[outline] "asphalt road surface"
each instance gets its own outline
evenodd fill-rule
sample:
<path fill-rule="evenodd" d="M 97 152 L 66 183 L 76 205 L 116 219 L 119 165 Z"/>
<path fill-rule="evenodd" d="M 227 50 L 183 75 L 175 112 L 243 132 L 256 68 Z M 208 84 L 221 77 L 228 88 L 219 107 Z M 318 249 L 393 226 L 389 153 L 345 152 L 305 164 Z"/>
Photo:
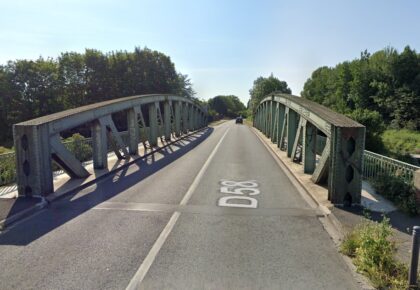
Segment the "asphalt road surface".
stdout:
<path fill-rule="evenodd" d="M 55 202 L 35 215 L 15 225 L 0 235 L 0 289 L 358 289 L 358 285 L 318 218 L 317 211 L 305 201 L 255 134 L 246 126 L 227 122 L 214 128 L 209 128 L 150 157 L 144 159 L 95 185 Z"/>

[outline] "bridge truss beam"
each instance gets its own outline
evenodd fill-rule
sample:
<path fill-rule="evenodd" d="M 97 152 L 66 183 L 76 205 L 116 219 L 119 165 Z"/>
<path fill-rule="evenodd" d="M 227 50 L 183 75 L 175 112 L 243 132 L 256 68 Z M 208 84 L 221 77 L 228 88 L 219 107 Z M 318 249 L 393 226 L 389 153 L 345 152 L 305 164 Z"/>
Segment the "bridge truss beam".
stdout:
<path fill-rule="evenodd" d="M 133 155 L 138 155 L 138 143 L 148 143 L 150 147 L 157 146 L 159 137 L 166 142 L 171 141 L 171 135 L 178 137 L 185 133 L 207 126 L 207 111 L 192 99 L 168 94 L 166 95 L 145 95 L 122 98 L 89 105 L 61 112 L 16 124 L 13 127 L 16 156 L 18 183 L 18 192 L 20 196 L 46 196 L 54 191 L 53 180 L 52 161 L 60 167 L 72 178 L 86 178 L 89 174 L 80 161 L 64 145 L 60 134 L 80 126 L 90 126 L 92 141 L 92 156 L 94 168 L 100 169 L 107 168 L 109 147 L 119 159 L 126 159 Z M 128 138 L 125 144 L 113 120 L 112 115 L 117 113 L 126 115 Z M 146 124 L 144 113 L 148 118 Z"/>
<path fill-rule="evenodd" d="M 345 116 L 332 111 L 316 103 L 300 97 L 274 92 L 262 100 L 255 111 L 253 125 L 269 138 L 295 162 L 303 162 L 303 173 L 312 174 L 311 180 L 316 183 L 327 182 L 328 190 L 328 198 L 332 203 L 346 205 L 354 203 L 359 204 L 361 197 L 363 155 L 365 142 L 365 127 Z M 317 159 L 317 144 L 322 138 L 327 140 Z"/>

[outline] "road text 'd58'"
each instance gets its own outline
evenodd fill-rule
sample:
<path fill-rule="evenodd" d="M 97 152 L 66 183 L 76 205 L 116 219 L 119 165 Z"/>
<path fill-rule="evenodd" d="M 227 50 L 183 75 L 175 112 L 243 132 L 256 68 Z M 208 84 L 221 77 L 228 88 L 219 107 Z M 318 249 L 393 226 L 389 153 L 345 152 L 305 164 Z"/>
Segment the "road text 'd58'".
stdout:
<path fill-rule="evenodd" d="M 220 180 L 221 187 L 219 192 L 230 195 L 221 197 L 218 201 L 218 206 L 228 207 L 249 208 L 258 208 L 258 200 L 254 197 L 260 194 L 260 190 L 258 188 L 258 183 L 254 180 L 240 181 Z"/>

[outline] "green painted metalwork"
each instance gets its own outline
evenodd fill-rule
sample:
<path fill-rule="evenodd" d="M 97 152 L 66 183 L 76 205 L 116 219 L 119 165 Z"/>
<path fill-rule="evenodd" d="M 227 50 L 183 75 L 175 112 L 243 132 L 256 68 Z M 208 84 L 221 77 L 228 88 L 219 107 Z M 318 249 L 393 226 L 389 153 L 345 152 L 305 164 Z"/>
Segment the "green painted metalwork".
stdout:
<path fill-rule="evenodd" d="M 303 139 L 303 159 L 304 173 L 311 174 L 314 172 L 316 165 L 316 143 L 317 131 L 316 127 L 311 124 L 308 121 L 304 127 L 303 132 L 304 141 Z"/>
<path fill-rule="evenodd" d="M 388 174 L 401 176 L 407 183 L 412 183 L 413 181 L 415 171 L 420 170 L 420 167 L 404 162 L 385 156 L 369 151 L 365 150 L 364 153 L 363 171 L 364 177 L 368 179 L 377 177 L 382 174 Z"/>
<path fill-rule="evenodd" d="M 318 104 L 299 97 L 274 92 L 262 100 L 256 110 L 255 126 L 274 142 L 281 150 L 285 150 L 288 157 L 295 161 L 303 160 L 304 172 L 312 175 L 312 180 L 317 183 L 328 181 L 329 200 L 336 204 L 343 204 L 360 203 L 361 191 L 361 182 L 363 174 L 363 155 L 364 149 L 365 127 L 345 116 L 332 111 Z M 325 135 L 327 139 L 317 166 L 316 163 L 317 139 L 318 135 L 322 139 Z M 323 136 L 319 135 L 322 131 Z"/>
<path fill-rule="evenodd" d="M 287 156 L 290 157 L 292 156 L 293 146 L 293 144 L 295 140 L 297 132 L 297 128 L 298 124 L 299 116 L 295 111 L 291 110 L 289 110 L 287 125 Z"/>
<path fill-rule="evenodd" d="M 13 125 L 14 135 L 14 143 L 16 150 L 16 160 L 18 191 L 20 196 L 47 195 L 53 192 L 53 186 L 52 159 L 72 177 L 85 177 L 86 173 L 81 162 L 61 143 L 60 132 L 86 124 L 91 125 L 93 163 L 95 168 L 107 168 L 107 163 L 109 144 L 118 158 L 122 159 L 138 153 L 138 142 L 148 142 L 150 146 L 157 146 L 158 138 L 170 140 L 172 133 L 179 134 L 181 130 L 187 132 L 205 125 L 207 111 L 192 99 L 167 94 L 169 95 L 148 95 L 123 98 L 102 102 L 57 113 Z M 113 122 L 112 114 L 122 112 L 127 113 L 128 139 L 124 141 Z M 142 112 L 142 105 L 147 112 L 148 110 L 149 124 L 147 128 Z M 172 115 L 171 103 L 175 103 L 174 113 Z"/>

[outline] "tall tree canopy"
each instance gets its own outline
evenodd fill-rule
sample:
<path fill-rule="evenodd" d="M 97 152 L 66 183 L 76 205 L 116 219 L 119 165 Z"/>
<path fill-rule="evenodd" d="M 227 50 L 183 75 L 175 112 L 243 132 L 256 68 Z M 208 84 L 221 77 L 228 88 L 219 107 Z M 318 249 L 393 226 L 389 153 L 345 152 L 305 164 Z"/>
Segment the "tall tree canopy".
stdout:
<path fill-rule="evenodd" d="M 208 100 L 208 104 L 210 116 L 214 116 L 218 115 L 221 117 L 232 117 L 230 118 L 236 117 L 240 115 L 244 115 L 246 110 L 245 106 L 240 100 L 237 96 L 230 95 L 226 96 L 217 96 Z"/>
<path fill-rule="evenodd" d="M 353 116 L 360 116 L 363 121 L 367 115 L 371 115 L 368 111 L 377 112 L 382 118 L 387 126 L 397 129 L 404 128 L 420 131 L 420 55 L 408 46 L 400 53 L 389 47 L 371 54 L 366 51 L 362 52 L 360 58 L 340 63 L 334 67 L 319 67 L 305 83 L 302 96 L 322 104 L 344 114 L 350 114 L 357 109 L 358 113 Z"/>
<path fill-rule="evenodd" d="M 191 97 L 195 94 L 188 76 L 178 73 L 170 58 L 163 53 L 145 48 L 135 48 L 134 52 L 118 51 L 106 53 L 92 49 L 86 49 L 84 53 L 68 52 L 62 53 L 57 59 L 40 57 L 36 60 L 23 60 L 9 61 L 6 65 L 0 66 L 0 127 L 0 142 L 10 142 L 12 135 L 12 124 L 59 111 L 111 99 L 139 94 L 160 93 L 171 93 Z"/>
<path fill-rule="evenodd" d="M 408 46 L 401 53 L 389 47 L 371 54 L 366 51 L 362 52 L 359 58 L 338 64 L 334 67 L 319 67 L 305 83 L 302 96 L 322 104 L 334 110 L 347 115 L 366 126 L 366 149 L 390 155 L 397 158 L 403 158 L 399 155 L 407 153 L 391 151 L 397 146 L 389 146 L 390 137 L 385 144 L 383 134 L 385 129 L 407 129 L 412 130 L 414 135 L 420 128 L 420 55 Z M 395 143 L 406 142 L 393 133 Z M 418 144 L 416 148 L 420 148 Z"/>
<path fill-rule="evenodd" d="M 265 96 L 274 91 L 283 92 L 281 93 L 291 94 L 291 90 L 285 81 L 282 81 L 275 77 L 271 74 L 268 78 L 260 77 L 255 80 L 252 87 L 249 92 L 250 94 L 250 107 L 253 112 L 260 102 Z"/>

